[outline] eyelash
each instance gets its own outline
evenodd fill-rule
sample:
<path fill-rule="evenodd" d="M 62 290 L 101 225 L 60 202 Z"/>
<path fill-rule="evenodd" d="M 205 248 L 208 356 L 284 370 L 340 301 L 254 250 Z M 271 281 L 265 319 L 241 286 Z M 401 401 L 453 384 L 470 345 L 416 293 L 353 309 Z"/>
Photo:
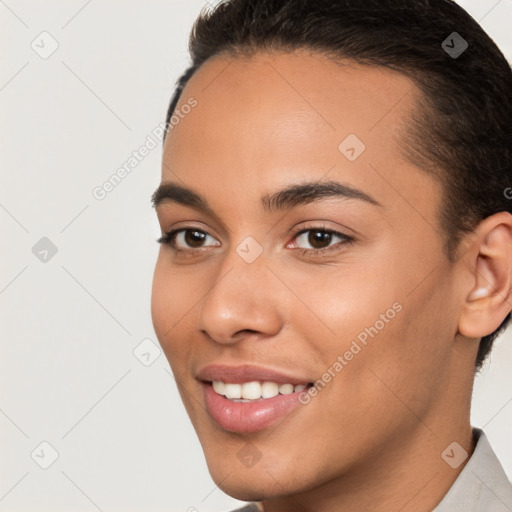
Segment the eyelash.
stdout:
<path fill-rule="evenodd" d="M 175 236 L 181 232 L 192 231 L 200 233 L 208 236 L 208 233 L 200 229 L 192 227 L 184 227 L 165 233 L 156 241 L 161 244 L 170 246 L 175 252 L 189 255 L 206 248 L 192 249 L 181 249 L 176 247 L 175 240 Z M 293 238 L 294 240 L 304 233 L 313 232 L 319 232 L 337 236 L 343 240 L 344 244 L 352 244 L 355 240 L 353 237 L 334 230 L 317 227 L 311 227 L 297 232 Z M 319 249 L 306 249 L 300 248 L 294 249 L 302 256 L 308 256 L 321 257 L 341 249 L 336 244 L 334 245 Z"/>

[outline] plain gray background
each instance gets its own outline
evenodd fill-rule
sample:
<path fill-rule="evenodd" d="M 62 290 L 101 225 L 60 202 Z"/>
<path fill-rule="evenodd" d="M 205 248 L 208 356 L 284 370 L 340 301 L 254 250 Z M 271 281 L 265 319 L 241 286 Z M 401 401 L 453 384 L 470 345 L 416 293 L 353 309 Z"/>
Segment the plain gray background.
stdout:
<path fill-rule="evenodd" d="M 0 484 L 0 511 L 181 511 L 218 512 L 231 510 L 241 503 L 223 494 L 211 480 L 196 436 L 181 403 L 166 359 L 159 353 L 150 315 L 150 298 L 153 269 L 157 255 L 159 228 L 149 200 L 160 179 L 161 146 L 160 142 L 102 201 L 95 198 L 92 190 L 104 183 L 165 119 L 165 111 L 176 80 L 188 63 L 187 44 L 191 24 L 205 3 L 201 0 L 121 1 L 77 0 L 36 2 L 0 0 L 0 45 L 3 57 L 0 71 L 1 157 L 0 227 L 3 253 L 0 280 L 1 322 L 1 367 L 0 434 L 2 441 L 2 468 Z M 512 420 L 512 336 L 509 332 L 499 340 L 483 375 L 477 377 L 472 422 L 486 431 L 508 475 L 512 478 L 512 448 L 509 437 Z M 511 61 L 512 57 L 512 0 L 471 0 L 459 2 L 482 24 Z"/>

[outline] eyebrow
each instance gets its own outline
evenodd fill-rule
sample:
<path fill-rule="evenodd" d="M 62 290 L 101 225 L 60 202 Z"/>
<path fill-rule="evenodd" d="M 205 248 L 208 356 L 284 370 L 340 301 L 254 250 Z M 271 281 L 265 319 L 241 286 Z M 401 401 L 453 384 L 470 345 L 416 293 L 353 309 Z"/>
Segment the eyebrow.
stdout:
<path fill-rule="evenodd" d="M 368 194 L 354 187 L 334 181 L 319 182 L 315 181 L 290 185 L 272 194 L 266 194 L 261 197 L 260 203 L 264 212 L 271 213 L 275 211 L 290 209 L 297 206 L 323 199 L 330 198 L 357 199 L 379 207 L 384 207 L 378 201 Z M 173 202 L 193 208 L 211 216 L 215 216 L 213 210 L 204 196 L 189 188 L 173 182 L 162 182 L 152 195 L 151 199 L 154 209 L 166 202 Z"/>

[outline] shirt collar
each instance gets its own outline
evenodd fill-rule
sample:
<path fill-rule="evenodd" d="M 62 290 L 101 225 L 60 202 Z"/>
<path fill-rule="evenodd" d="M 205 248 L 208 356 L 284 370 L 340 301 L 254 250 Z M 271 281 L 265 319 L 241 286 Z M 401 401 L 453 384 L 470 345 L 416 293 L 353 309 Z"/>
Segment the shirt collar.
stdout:
<path fill-rule="evenodd" d="M 433 512 L 512 512 L 512 485 L 509 481 L 483 430 L 474 428 L 473 433 L 476 443 L 473 453 L 469 460 L 448 492 Z"/>

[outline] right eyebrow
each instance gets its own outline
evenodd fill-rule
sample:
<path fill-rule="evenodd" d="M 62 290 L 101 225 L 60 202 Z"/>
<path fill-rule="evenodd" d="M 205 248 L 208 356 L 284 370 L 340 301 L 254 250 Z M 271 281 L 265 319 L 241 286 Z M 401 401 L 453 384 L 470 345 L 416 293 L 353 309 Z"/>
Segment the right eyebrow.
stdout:
<path fill-rule="evenodd" d="M 154 208 L 166 202 L 173 202 L 194 208 L 207 214 L 214 215 L 213 209 L 209 205 L 207 200 L 203 196 L 191 189 L 173 182 L 162 182 L 157 188 L 151 196 L 151 201 Z"/>
<path fill-rule="evenodd" d="M 379 207 L 384 207 L 378 201 L 368 194 L 354 187 L 334 181 L 320 182 L 315 181 L 290 185 L 271 194 L 265 194 L 260 200 L 263 210 L 268 213 L 275 211 L 289 209 L 301 205 L 326 198 L 357 199 Z M 151 198 L 152 203 L 155 208 L 168 201 L 191 207 L 211 216 L 215 216 L 213 210 L 204 196 L 189 188 L 173 182 L 163 182 L 155 191 Z"/>

